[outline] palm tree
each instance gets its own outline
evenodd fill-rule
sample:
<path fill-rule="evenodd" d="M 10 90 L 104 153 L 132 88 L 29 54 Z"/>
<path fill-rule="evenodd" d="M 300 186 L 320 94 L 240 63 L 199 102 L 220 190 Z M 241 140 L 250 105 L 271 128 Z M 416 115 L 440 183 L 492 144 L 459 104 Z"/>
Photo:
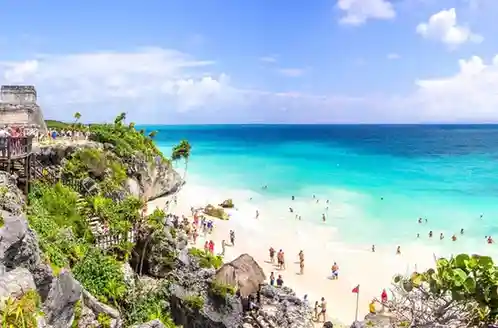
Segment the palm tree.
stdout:
<path fill-rule="evenodd" d="M 81 117 L 81 113 L 77 112 L 73 114 L 73 116 L 75 120 L 73 123 L 73 127 L 74 129 L 77 125 L 77 123 Z"/>
<path fill-rule="evenodd" d="M 121 125 L 124 121 L 126 118 L 126 113 L 123 112 L 119 114 L 115 119 L 114 123 L 117 125 Z"/>
<path fill-rule="evenodd" d="M 173 147 L 172 156 L 172 160 L 175 161 L 182 159 L 185 161 L 185 166 L 183 180 L 185 180 L 191 149 L 191 145 L 189 144 L 188 140 L 181 140 L 179 144 Z"/>

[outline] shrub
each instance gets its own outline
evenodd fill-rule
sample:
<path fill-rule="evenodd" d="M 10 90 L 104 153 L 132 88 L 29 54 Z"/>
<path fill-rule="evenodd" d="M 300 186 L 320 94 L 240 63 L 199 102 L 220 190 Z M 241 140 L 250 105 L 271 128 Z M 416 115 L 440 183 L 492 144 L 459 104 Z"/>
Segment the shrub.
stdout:
<path fill-rule="evenodd" d="M 114 151 L 119 157 L 131 158 L 139 153 L 143 154 L 150 160 L 157 156 L 159 156 L 163 162 L 167 161 L 159 150 L 152 141 L 152 137 L 148 137 L 136 130 L 134 125 L 123 125 L 124 115 L 119 115 L 116 119 L 114 124 L 98 124 L 90 126 L 91 135 L 91 139 L 98 142 L 112 144 L 114 147 Z"/>
<path fill-rule="evenodd" d="M 36 291 L 29 291 L 17 299 L 10 298 L 6 300 L 3 306 L 0 306 L 0 323 L 2 323 L 2 327 L 12 327 L 33 328 L 37 327 L 37 321 L 36 317 L 40 311 L 40 304 L 41 300 L 40 297 Z"/>
<path fill-rule="evenodd" d="M 110 256 L 104 255 L 99 249 L 91 249 L 81 261 L 74 266 L 73 271 L 76 278 L 90 293 L 106 303 L 111 303 L 116 305 L 124 296 L 127 290 L 121 265 L 122 264 Z"/>
<path fill-rule="evenodd" d="M 227 296 L 231 295 L 235 295 L 236 291 L 236 288 L 230 285 L 221 282 L 216 280 L 213 280 L 210 285 L 209 291 L 210 295 L 216 298 L 222 299 L 226 299 Z"/>
<path fill-rule="evenodd" d="M 226 200 L 222 202 L 222 203 L 218 205 L 223 208 L 234 208 L 234 205 L 232 199 L 226 199 Z"/>
<path fill-rule="evenodd" d="M 108 314 L 104 313 L 99 313 L 97 319 L 97 320 L 100 324 L 102 328 L 110 328 L 111 326 L 111 318 Z"/>
<path fill-rule="evenodd" d="M 189 307 L 193 309 L 198 311 L 202 309 L 204 306 L 204 300 L 202 297 L 193 295 L 192 295 L 185 297 L 184 301 L 187 305 Z"/>
<path fill-rule="evenodd" d="M 189 254 L 196 258 L 198 261 L 199 265 L 203 268 L 213 268 L 217 269 L 221 267 L 223 264 L 223 259 L 221 256 L 210 254 L 212 253 L 196 248 L 190 248 L 189 250 Z"/>
<path fill-rule="evenodd" d="M 124 318 L 127 326 L 131 326 L 157 319 L 161 321 L 167 328 L 176 328 L 176 326 L 170 315 L 169 303 L 166 301 L 170 298 L 169 291 L 169 282 L 166 281 L 156 289 L 138 296 L 127 302 L 125 311 L 123 311 Z"/>

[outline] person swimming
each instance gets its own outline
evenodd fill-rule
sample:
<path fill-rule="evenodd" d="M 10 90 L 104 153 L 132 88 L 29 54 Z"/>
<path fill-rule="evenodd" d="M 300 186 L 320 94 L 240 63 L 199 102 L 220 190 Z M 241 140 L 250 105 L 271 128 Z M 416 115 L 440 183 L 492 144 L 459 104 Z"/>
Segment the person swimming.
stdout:
<path fill-rule="evenodd" d="M 326 221 L 326 217 L 325 214 L 322 214 L 322 221 L 325 222 Z"/>
<path fill-rule="evenodd" d="M 464 233 L 464 229 L 463 228 L 460 230 L 460 234 L 463 235 Z"/>
<path fill-rule="evenodd" d="M 432 238 L 433 237 L 433 233 L 431 230 L 429 233 L 429 238 Z"/>
<path fill-rule="evenodd" d="M 444 238 L 444 237 L 443 233 L 440 233 L 440 240 L 443 240 Z"/>

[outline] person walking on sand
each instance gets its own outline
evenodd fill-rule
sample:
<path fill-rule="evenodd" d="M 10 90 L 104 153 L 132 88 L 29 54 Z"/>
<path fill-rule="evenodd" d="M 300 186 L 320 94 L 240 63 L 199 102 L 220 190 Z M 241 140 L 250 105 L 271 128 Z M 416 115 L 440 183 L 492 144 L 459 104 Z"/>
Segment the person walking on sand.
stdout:
<path fill-rule="evenodd" d="M 207 241 L 206 240 L 204 246 L 204 250 L 207 254 L 209 251 L 209 242 Z"/>
<path fill-rule="evenodd" d="M 331 276 L 333 280 L 334 280 L 338 279 L 339 271 L 339 267 L 335 261 L 331 269 L 332 276 Z"/>
<path fill-rule="evenodd" d="M 400 246 L 397 246 L 396 254 L 399 255 L 401 254 Z"/>
<path fill-rule="evenodd" d="M 318 321 L 319 309 L 319 303 L 320 302 L 316 301 L 314 307 L 314 320 L 317 321 Z"/>
<path fill-rule="evenodd" d="M 269 279 L 270 279 L 270 285 L 273 286 L 274 286 L 275 282 L 275 279 L 274 272 L 271 272 Z"/>
<path fill-rule="evenodd" d="M 258 219 L 259 217 L 259 210 L 256 210 L 256 213 L 255 218 Z"/>
<path fill-rule="evenodd" d="M 222 240 L 221 245 L 222 249 L 221 256 L 224 256 L 225 254 L 225 250 L 226 244 L 225 240 Z"/>
<path fill-rule="evenodd" d="M 235 246 L 235 232 L 232 230 L 231 229 L 229 234 L 230 238 L 230 241 L 232 246 Z"/>
<path fill-rule="evenodd" d="M 372 249 L 371 247 L 372 252 L 375 252 L 375 245 L 372 245 Z"/>
<path fill-rule="evenodd" d="M 320 308 L 321 310 L 318 316 L 317 317 L 317 322 L 320 322 L 320 317 L 323 317 L 323 322 L 325 322 L 326 318 L 326 316 L 327 302 L 326 302 L 324 297 L 322 297 L 321 300 Z"/>
<path fill-rule="evenodd" d="M 212 254 L 214 254 L 214 244 L 213 240 L 210 240 L 208 245 L 209 247 L 209 252 Z"/>
<path fill-rule="evenodd" d="M 282 256 L 283 252 L 281 248 L 277 254 L 277 265 L 279 270 L 281 270 L 283 265 L 283 254 Z"/>
<path fill-rule="evenodd" d="M 304 273 L 304 254 L 302 250 L 299 253 L 299 259 L 300 271 L 300 275 L 303 275 Z"/>
<path fill-rule="evenodd" d="M 322 214 L 322 221 L 325 222 L 326 220 L 325 214 Z"/>

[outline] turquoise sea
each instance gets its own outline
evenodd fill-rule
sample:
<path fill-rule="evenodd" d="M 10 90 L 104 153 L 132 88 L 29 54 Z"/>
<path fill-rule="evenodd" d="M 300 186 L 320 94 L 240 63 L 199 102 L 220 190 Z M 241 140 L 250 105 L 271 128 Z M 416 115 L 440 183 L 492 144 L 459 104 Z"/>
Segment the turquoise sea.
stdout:
<path fill-rule="evenodd" d="M 498 126 L 488 125 L 237 125 L 155 126 L 149 125 L 142 128 L 159 131 L 155 141 L 165 154 L 170 154 L 172 145 L 183 139 L 188 139 L 192 146 L 192 154 L 188 165 L 187 182 L 239 190 L 251 190 L 258 194 L 254 202 L 265 200 L 266 204 L 288 202 L 293 194 L 297 201 L 305 199 L 309 210 L 300 209 L 303 221 L 322 225 L 321 214 L 327 214 L 327 225 L 335 226 L 344 240 L 364 244 L 382 244 L 415 239 L 418 232 L 421 236 L 420 240 L 426 240 L 428 231 L 433 229 L 436 241 L 450 247 L 478 245 L 495 248 L 495 245 L 486 245 L 484 237 L 491 234 L 498 238 Z M 451 235 L 459 232 L 462 227 L 466 233 L 455 243 L 450 240 Z M 428 224 L 417 223 L 419 217 L 427 219 Z M 447 237 L 441 242 L 438 237 L 441 231 Z M 183 172 L 183 163 L 177 163 L 178 171 Z M 314 205 L 313 194 L 322 202 Z M 328 211 L 324 202 L 329 199 Z M 268 189 L 262 190 L 264 184 Z M 287 208 L 281 210 L 287 213 Z"/>

